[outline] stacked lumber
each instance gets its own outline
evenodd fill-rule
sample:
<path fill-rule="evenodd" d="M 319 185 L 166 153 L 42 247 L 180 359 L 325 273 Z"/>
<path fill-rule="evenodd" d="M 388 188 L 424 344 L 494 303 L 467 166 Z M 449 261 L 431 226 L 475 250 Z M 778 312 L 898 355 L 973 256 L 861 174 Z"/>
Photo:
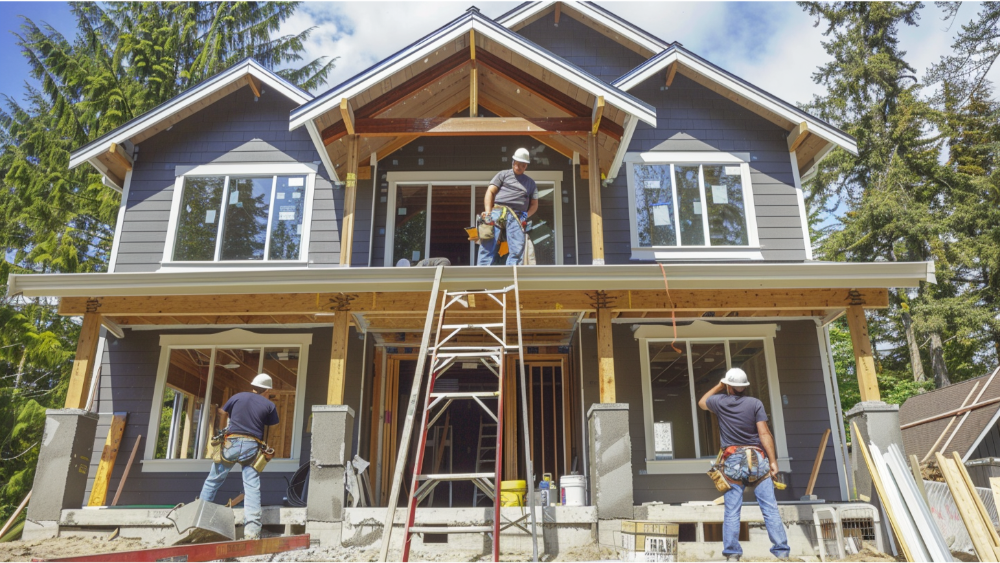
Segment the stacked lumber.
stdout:
<path fill-rule="evenodd" d="M 943 536 L 934 521 L 926 501 L 920 490 L 906 461 L 898 447 L 891 444 L 884 455 L 874 443 L 866 446 L 862 440 L 857 440 L 860 449 L 872 478 L 873 485 L 881 501 L 901 553 L 907 561 L 949 562 L 953 559 Z M 862 436 L 855 423 L 853 427 L 854 436 Z"/>
<path fill-rule="evenodd" d="M 975 488 L 958 452 L 953 452 L 951 460 L 939 453 L 934 453 L 938 466 L 950 491 L 971 539 L 978 558 L 984 562 L 1000 562 L 1000 538 L 986 509 Z"/>

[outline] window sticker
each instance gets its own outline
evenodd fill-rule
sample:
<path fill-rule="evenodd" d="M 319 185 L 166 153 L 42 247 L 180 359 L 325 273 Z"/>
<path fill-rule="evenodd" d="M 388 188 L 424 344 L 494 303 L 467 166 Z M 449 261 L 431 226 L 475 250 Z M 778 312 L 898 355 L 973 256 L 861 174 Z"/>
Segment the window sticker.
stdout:
<path fill-rule="evenodd" d="M 712 196 L 714 204 L 728 204 L 728 193 L 727 186 L 723 185 L 712 185 Z"/>
<path fill-rule="evenodd" d="M 412 262 L 418 262 L 420 259 L 421 252 L 416 250 L 412 252 Z"/>
<path fill-rule="evenodd" d="M 296 215 L 294 211 L 286 212 L 282 210 L 279 214 L 279 221 L 291 221 L 296 219 L 295 215 Z"/>
<path fill-rule="evenodd" d="M 301 192 L 295 191 L 297 192 L 293 192 L 292 197 L 293 199 L 297 199 L 301 198 Z"/>
<path fill-rule="evenodd" d="M 672 213 L 668 204 L 666 203 L 652 204 L 653 222 L 655 226 L 671 226 L 671 217 Z"/>
<path fill-rule="evenodd" d="M 229 200 L 230 205 L 234 205 L 238 203 L 239 193 L 238 189 L 231 191 L 230 198 L 230 202 Z"/>
<path fill-rule="evenodd" d="M 731 176 L 741 176 L 741 167 L 737 165 L 738 166 L 724 166 L 724 174 Z"/>
<path fill-rule="evenodd" d="M 285 199 L 285 195 L 287 195 L 283 192 L 278 192 L 276 195 L 277 199 Z"/>
<path fill-rule="evenodd" d="M 693 213 L 698 215 L 702 214 L 702 206 L 700 201 L 694 201 L 693 204 Z"/>
<path fill-rule="evenodd" d="M 206 211 L 206 215 L 205 222 L 208 224 L 213 224 L 215 223 L 216 211 L 214 210 L 208 210 Z"/>
<path fill-rule="evenodd" d="M 302 224 L 301 223 L 297 225 L 296 226 L 296 233 L 297 235 L 301 235 L 302 228 Z"/>
<path fill-rule="evenodd" d="M 304 178 L 289 178 L 288 183 L 289 187 L 300 187 L 304 185 Z"/>
<path fill-rule="evenodd" d="M 658 180 L 645 180 L 644 183 L 644 187 L 647 189 L 660 189 L 660 181 Z"/>
<path fill-rule="evenodd" d="M 398 215 L 403 216 L 405 216 L 407 212 L 407 208 L 403 207 L 402 208 L 398 208 Z"/>

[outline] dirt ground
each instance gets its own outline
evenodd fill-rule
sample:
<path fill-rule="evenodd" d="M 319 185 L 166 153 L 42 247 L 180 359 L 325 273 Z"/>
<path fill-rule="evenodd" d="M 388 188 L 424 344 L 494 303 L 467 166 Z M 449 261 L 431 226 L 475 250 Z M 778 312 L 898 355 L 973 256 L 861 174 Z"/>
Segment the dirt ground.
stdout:
<path fill-rule="evenodd" d="M 112 552 L 137 550 L 151 547 L 138 540 L 121 538 L 109 541 L 103 538 L 66 537 L 41 540 L 27 541 L 17 541 L 0 544 L 0 561 L 29 561 L 34 558 L 42 559 L 59 558 Z"/>

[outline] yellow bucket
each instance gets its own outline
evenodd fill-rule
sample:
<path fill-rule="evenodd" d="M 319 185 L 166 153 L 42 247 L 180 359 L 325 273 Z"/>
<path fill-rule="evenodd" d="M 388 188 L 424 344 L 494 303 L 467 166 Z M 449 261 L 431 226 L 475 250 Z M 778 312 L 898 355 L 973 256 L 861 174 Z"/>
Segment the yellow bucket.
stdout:
<path fill-rule="evenodd" d="M 501 481 L 501 506 L 524 506 L 524 499 L 527 489 L 526 481 L 522 480 L 511 480 L 507 481 Z"/>

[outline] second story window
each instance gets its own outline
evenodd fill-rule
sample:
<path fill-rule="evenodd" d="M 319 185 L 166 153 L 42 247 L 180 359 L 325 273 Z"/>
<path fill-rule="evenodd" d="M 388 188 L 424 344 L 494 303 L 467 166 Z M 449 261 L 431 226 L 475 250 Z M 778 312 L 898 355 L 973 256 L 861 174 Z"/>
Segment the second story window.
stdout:
<path fill-rule="evenodd" d="M 165 262 L 233 262 L 304 261 L 306 257 L 309 194 L 310 174 L 249 174 L 187 174 L 178 178 L 174 200 L 176 208 L 172 213 L 170 246 L 165 256 Z"/>

